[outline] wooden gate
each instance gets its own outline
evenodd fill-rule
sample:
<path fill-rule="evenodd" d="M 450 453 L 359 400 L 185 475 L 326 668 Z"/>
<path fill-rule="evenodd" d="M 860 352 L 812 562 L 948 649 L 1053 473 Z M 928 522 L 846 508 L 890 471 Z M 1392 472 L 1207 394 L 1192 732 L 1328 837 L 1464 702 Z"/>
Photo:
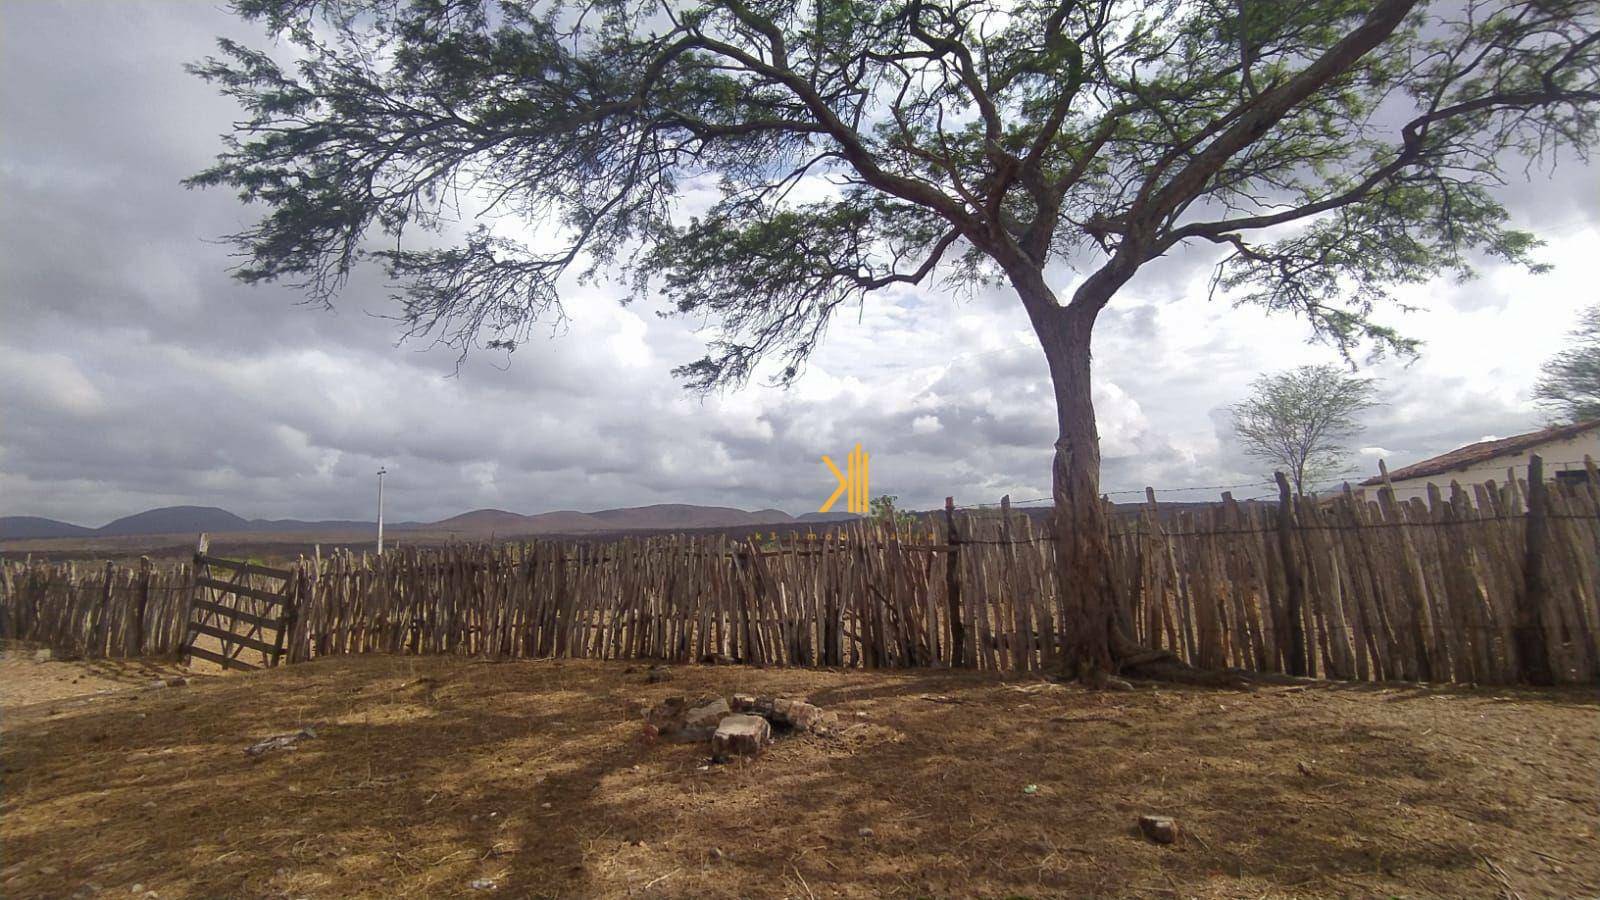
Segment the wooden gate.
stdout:
<path fill-rule="evenodd" d="M 208 555 L 208 537 L 201 535 L 194 559 L 193 582 L 186 633 L 179 651 L 179 662 L 187 662 L 192 656 L 232 669 L 251 670 L 280 664 L 298 606 L 301 579 L 298 572 Z M 240 658 L 247 650 L 259 654 L 260 663 Z M 195 645 L 202 640 L 216 645 L 216 649 Z"/>

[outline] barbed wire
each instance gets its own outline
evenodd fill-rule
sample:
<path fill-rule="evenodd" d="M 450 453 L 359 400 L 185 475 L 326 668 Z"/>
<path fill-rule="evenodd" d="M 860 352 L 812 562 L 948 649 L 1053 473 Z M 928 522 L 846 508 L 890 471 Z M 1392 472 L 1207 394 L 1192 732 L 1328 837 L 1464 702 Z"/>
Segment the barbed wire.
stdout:
<path fill-rule="evenodd" d="M 1230 484 L 1187 486 L 1143 489 L 1123 489 L 1101 492 L 1101 496 L 1110 497 L 1145 494 L 1147 489 L 1159 494 L 1201 491 L 1222 491 L 1256 487 L 1275 486 L 1275 480 L 1258 481 Z M 999 502 L 985 502 L 953 506 L 957 510 L 999 508 L 1003 504 Z M 1035 503 L 1054 503 L 1052 496 L 1009 501 L 1013 508 Z M 1546 466 L 1569 466 L 1586 467 L 1587 460 L 1568 460 L 1545 461 Z M 1348 479 L 1336 478 L 1329 480 L 1314 482 L 1327 490 L 1349 483 Z M 1275 491 L 1246 498 L 1242 498 L 1239 502 L 1246 502 L 1275 499 L 1279 496 Z M 1509 469 L 1526 468 L 1526 462 L 1520 466 L 1512 465 Z"/>
<path fill-rule="evenodd" d="M 1276 483 L 1270 480 L 1232 484 L 1174 487 L 1149 489 L 1158 494 L 1212 490 L 1233 490 L 1248 487 L 1259 487 Z M 1123 489 L 1101 492 L 1103 496 L 1143 495 L 1147 489 Z M 1053 503 L 1053 497 L 1042 497 L 1009 501 L 1012 507 L 1033 503 Z M 999 508 L 1002 504 L 998 502 L 957 505 L 953 509 Z"/>
<path fill-rule="evenodd" d="M 1427 529 L 1439 526 L 1471 526 L 1503 521 L 1520 521 L 1529 518 L 1526 513 L 1486 515 L 1468 518 L 1432 521 L 1382 521 L 1353 523 L 1313 523 L 1295 522 L 1292 531 L 1365 531 L 1374 529 L 1397 528 Z M 1277 532 L 1277 526 L 1214 529 L 1207 528 L 1190 531 L 1160 529 L 1153 531 L 1145 529 L 1142 523 L 1129 530 L 1112 533 L 1112 539 L 1128 537 L 1207 538 L 1222 535 L 1264 534 Z M 1003 540 L 959 539 L 958 544 L 1021 544 L 1050 542 L 1055 539 L 1053 534 L 1045 532 L 1032 537 Z M 1550 520 L 1568 520 L 1600 522 L 1600 516 L 1583 514 L 1545 513 L 1544 518 Z"/>

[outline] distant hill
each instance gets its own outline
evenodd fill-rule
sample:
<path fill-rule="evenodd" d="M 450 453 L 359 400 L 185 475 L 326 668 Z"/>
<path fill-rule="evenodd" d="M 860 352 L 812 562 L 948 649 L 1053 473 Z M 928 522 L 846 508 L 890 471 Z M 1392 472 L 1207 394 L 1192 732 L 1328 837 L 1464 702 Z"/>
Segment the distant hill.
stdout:
<path fill-rule="evenodd" d="M 562 532 L 603 530 L 606 525 L 588 514 L 574 511 L 558 511 L 534 515 L 525 515 L 497 509 L 479 509 L 432 523 L 415 526 L 417 530 L 438 530 L 479 535 L 493 534 L 507 536 Z"/>
<path fill-rule="evenodd" d="M 358 531 L 365 532 L 375 529 L 375 521 L 341 520 L 322 520 L 310 521 L 291 519 L 270 520 L 254 519 L 249 521 L 249 531 L 280 532 L 330 531 Z M 386 527 L 393 530 L 399 530 L 417 527 L 418 523 L 410 522 L 386 523 Z"/>
<path fill-rule="evenodd" d="M 660 504 L 645 507 L 610 509 L 589 513 L 567 510 L 531 515 L 524 515 L 496 509 L 477 510 L 419 527 L 424 530 L 442 530 L 458 533 L 506 535 L 565 534 L 713 528 L 785 524 L 795 521 L 788 513 L 770 509 L 750 512 L 733 508 L 700 506 L 685 504 Z"/>
<path fill-rule="evenodd" d="M 0 516 L 0 539 L 19 539 L 88 536 L 96 533 L 94 529 L 42 517 L 30 516 Z"/>
<path fill-rule="evenodd" d="M 526 533 L 552 533 L 581 532 L 603 530 L 607 527 L 605 523 L 586 513 L 569 510 L 562 510 L 533 515 L 526 517 L 532 530 Z"/>
<path fill-rule="evenodd" d="M 104 536 L 119 535 L 168 534 L 210 532 L 236 532 L 252 530 L 250 522 L 228 511 L 214 507 L 175 506 L 149 510 L 116 520 L 96 530 L 96 534 Z"/>
<path fill-rule="evenodd" d="M 504 510 L 486 508 L 475 510 L 429 524 L 425 527 L 453 530 L 483 531 L 515 529 L 524 527 L 529 517 Z"/>
<path fill-rule="evenodd" d="M 809 512 L 796 517 L 794 521 L 805 522 L 826 523 L 852 521 L 864 517 L 858 514 L 843 512 L 830 512 L 826 513 L 814 512 Z"/>
<path fill-rule="evenodd" d="M 176 534 L 219 533 L 365 532 L 374 529 L 374 523 L 348 520 L 247 520 L 228 511 L 214 507 L 180 506 L 154 509 L 118 519 L 99 528 L 91 528 L 36 516 L 0 516 L 0 540 L 10 540 Z M 397 530 L 415 527 L 417 523 L 394 523 L 388 527 Z"/>
<path fill-rule="evenodd" d="M 642 507 L 604 510 L 589 515 L 602 523 L 603 527 L 621 530 L 634 530 L 692 528 L 712 528 L 753 525 L 784 524 L 793 522 L 794 518 L 788 514 L 777 510 L 764 510 L 758 513 L 724 507 L 710 507 L 680 504 L 662 504 Z"/>
<path fill-rule="evenodd" d="M 850 521 L 859 517 L 845 512 L 809 513 L 796 517 L 777 509 L 748 510 L 687 504 L 660 504 L 647 506 L 603 510 L 591 513 L 563 510 L 527 515 L 500 509 L 479 509 L 431 523 L 401 522 L 386 525 L 391 532 L 441 532 L 478 537 L 515 537 L 552 534 L 589 534 L 669 530 L 734 529 Z M 36 516 L 0 517 L 0 540 L 171 534 L 209 534 L 366 532 L 375 528 L 374 522 L 349 520 L 247 519 L 217 507 L 177 506 L 150 510 L 124 517 L 96 529 Z"/>

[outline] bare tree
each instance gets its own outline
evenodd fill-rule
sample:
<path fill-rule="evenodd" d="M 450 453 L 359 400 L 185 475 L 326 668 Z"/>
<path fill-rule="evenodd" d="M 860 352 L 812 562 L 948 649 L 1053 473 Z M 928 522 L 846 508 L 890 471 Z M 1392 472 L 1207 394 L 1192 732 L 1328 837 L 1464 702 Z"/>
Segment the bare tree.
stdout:
<path fill-rule="evenodd" d="M 1590 306 L 1581 316 L 1578 327 L 1570 333 L 1570 344 L 1544 364 L 1542 377 L 1535 387 L 1534 396 L 1541 406 L 1550 411 L 1558 423 L 1570 423 L 1600 419 L 1600 305 Z"/>
<path fill-rule="evenodd" d="M 1250 455 L 1281 467 L 1289 474 L 1297 494 L 1304 494 L 1307 486 L 1344 471 L 1347 442 L 1364 429 L 1355 416 L 1375 405 L 1373 380 L 1351 376 L 1332 365 L 1304 366 L 1276 374 L 1264 375 L 1252 382 L 1250 396 L 1231 407 L 1235 429 Z"/>
<path fill-rule="evenodd" d="M 1220 248 L 1216 285 L 1238 302 L 1303 316 L 1316 335 L 1340 348 L 1414 349 L 1414 344 L 1374 318 L 1390 284 L 1467 271 L 1478 253 L 1533 266 L 1534 236 L 1515 229 L 1493 191 L 1510 173 L 1569 150 L 1585 160 L 1600 110 L 1600 10 L 1592 0 L 1297 0 L 703 0 L 427 0 L 233 0 L 235 10 L 293 48 L 293 68 L 235 42 L 194 68 L 245 108 L 216 164 L 189 184 L 228 185 L 269 212 L 237 238 L 244 281 L 287 280 L 330 302 L 360 259 L 386 266 L 407 331 L 459 346 L 515 347 L 536 320 L 557 317 L 563 275 L 623 268 L 680 312 L 719 326 L 705 357 L 676 371 L 698 391 L 743 383 L 768 359 L 780 384 L 796 378 L 838 309 L 883 288 L 945 279 L 1008 283 L 1035 329 L 1053 382 L 1057 432 L 1052 476 L 1064 660 L 1088 681 L 1150 656 L 1118 630 L 1111 600 L 1108 522 L 1099 494 L 1100 451 L 1091 391 L 1091 336 L 1098 314 L 1146 264 L 1193 243 Z M 482 228 L 443 250 L 414 232 L 450 226 L 457 199 L 477 193 L 491 209 L 545 226 L 537 247 Z M 691 219 L 679 200 L 687 183 L 720 187 L 720 198 Z M 1064 265 L 1084 273 L 1059 295 Z"/>

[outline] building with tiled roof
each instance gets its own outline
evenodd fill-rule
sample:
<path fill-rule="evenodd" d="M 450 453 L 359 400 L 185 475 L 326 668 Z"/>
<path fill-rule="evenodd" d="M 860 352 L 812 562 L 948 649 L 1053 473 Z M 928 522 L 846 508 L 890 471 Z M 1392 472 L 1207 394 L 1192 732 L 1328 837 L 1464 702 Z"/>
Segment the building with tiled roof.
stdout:
<path fill-rule="evenodd" d="M 1553 427 L 1510 437 L 1481 441 L 1391 471 L 1388 476 L 1400 501 L 1426 496 L 1428 485 L 1434 484 L 1447 494 L 1452 480 L 1466 486 L 1491 480 L 1504 484 L 1509 469 L 1520 479 L 1526 478 L 1529 455 L 1538 454 L 1542 459 L 1547 480 L 1582 481 L 1588 479 L 1585 457 L 1600 460 L 1600 419 Z M 1370 490 L 1383 485 L 1382 475 L 1363 480 L 1361 487 Z"/>

